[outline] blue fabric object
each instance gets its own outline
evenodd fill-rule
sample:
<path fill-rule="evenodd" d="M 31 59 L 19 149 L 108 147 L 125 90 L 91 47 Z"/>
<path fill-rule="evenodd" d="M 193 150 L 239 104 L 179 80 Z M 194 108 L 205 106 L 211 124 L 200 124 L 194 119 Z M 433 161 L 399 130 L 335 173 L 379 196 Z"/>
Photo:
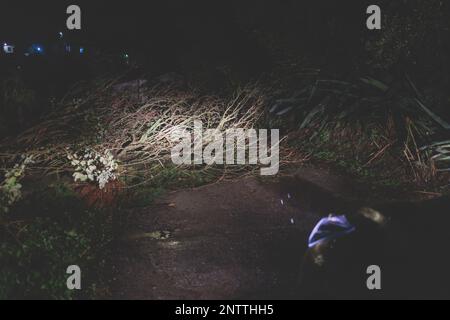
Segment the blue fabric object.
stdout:
<path fill-rule="evenodd" d="M 315 227 L 312 232 L 309 238 L 308 243 L 309 248 L 310 248 L 326 240 L 330 240 L 338 238 L 346 235 L 351 233 L 355 231 L 355 227 L 349 222 L 345 215 L 335 216 L 337 215 L 331 215 L 331 216 L 321 219 Z"/>

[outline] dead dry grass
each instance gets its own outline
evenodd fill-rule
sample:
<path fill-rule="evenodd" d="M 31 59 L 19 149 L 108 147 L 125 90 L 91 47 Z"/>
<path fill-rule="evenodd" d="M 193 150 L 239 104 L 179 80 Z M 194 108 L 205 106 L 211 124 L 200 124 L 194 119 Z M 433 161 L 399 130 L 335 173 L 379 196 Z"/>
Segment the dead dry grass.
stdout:
<path fill-rule="evenodd" d="M 13 139 L 6 139 L 0 142 L 0 162 L 2 166 L 7 167 L 15 162 L 18 156 L 22 154 L 32 155 L 35 163 L 27 169 L 33 175 L 46 175 L 59 174 L 73 171 L 67 158 L 68 152 L 81 150 L 87 148 L 102 152 L 109 149 L 120 162 L 120 175 L 147 179 L 152 179 L 154 173 L 170 163 L 170 150 L 178 142 L 173 139 L 181 129 L 192 129 L 195 120 L 201 120 L 205 129 L 214 129 L 218 131 L 235 128 L 249 129 L 256 128 L 265 111 L 267 97 L 257 85 L 249 85 L 228 98 L 201 95 L 193 90 L 182 90 L 175 87 L 158 85 L 135 88 L 127 86 L 128 90 L 118 90 L 114 81 L 107 81 L 100 84 L 83 96 L 74 97 L 69 94 L 63 100 L 56 111 L 49 115 L 41 122 Z M 304 161 L 305 157 L 295 150 L 281 149 L 282 159 L 287 164 Z M 231 175 L 237 171 L 241 174 L 256 169 L 248 167 L 225 167 L 213 169 L 219 171 L 217 176 Z M 212 137 L 204 136 L 204 142 Z"/>

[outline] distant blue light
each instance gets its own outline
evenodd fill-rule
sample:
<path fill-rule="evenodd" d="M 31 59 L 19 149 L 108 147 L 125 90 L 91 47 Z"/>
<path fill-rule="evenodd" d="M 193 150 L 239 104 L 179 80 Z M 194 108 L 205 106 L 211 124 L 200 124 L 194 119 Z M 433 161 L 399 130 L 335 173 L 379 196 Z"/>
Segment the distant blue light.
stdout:
<path fill-rule="evenodd" d="M 81 46 L 79 50 L 80 54 L 83 54 L 85 51 L 86 50 L 82 47 Z"/>
<path fill-rule="evenodd" d="M 33 44 L 31 48 L 32 51 L 30 53 L 38 54 L 42 54 L 44 53 L 44 49 L 43 46 L 42 46 L 38 44 Z"/>

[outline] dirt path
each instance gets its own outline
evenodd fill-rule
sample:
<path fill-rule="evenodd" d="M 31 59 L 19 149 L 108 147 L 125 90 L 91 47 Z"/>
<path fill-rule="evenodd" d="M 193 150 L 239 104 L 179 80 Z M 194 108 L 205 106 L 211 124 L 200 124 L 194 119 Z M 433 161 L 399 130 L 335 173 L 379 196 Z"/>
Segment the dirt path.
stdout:
<path fill-rule="evenodd" d="M 260 299 L 295 298 L 295 287 L 301 259 L 306 248 L 307 237 L 324 209 L 317 210 L 311 202 L 332 204 L 333 199 L 323 199 L 328 195 L 319 195 L 320 191 L 312 191 L 294 179 L 288 179 L 280 183 L 263 183 L 255 178 L 245 178 L 230 182 L 224 182 L 195 189 L 179 191 L 169 195 L 153 206 L 134 212 L 131 218 L 133 222 L 121 246 L 116 263 L 117 279 L 113 286 L 115 298 L 136 299 Z M 352 193 L 356 190 L 343 180 L 328 173 L 304 169 L 299 176 L 332 191 Z"/>

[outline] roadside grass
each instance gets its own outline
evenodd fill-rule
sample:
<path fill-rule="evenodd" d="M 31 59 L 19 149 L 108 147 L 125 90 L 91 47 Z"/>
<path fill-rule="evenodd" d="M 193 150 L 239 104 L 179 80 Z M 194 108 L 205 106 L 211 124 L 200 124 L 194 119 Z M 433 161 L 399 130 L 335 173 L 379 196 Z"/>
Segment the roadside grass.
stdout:
<path fill-rule="evenodd" d="M 450 150 L 448 141 L 442 140 L 447 136 L 450 125 L 445 117 L 445 104 L 436 90 L 419 90 L 408 74 L 396 76 L 383 75 L 379 81 L 369 76 L 346 81 L 336 80 L 324 80 L 318 74 L 299 82 L 296 86 L 299 90 L 286 92 L 273 100 L 269 113 L 269 125 L 286 129 L 288 147 L 307 153 L 310 162 L 338 169 L 376 188 L 392 189 L 398 192 L 419 192 L 439 194 L 448 192 L 449 179 L 448 168 Z"/>
<path fill-rule="evenodd" d="M 392 195 L 407 194 L 421 191 L 440 194 L 448 192 L 448 174 L 436 174 L 432 162 L 420 156 L 416 146 L 408 138 L 403 144 L 399 144 L 395 131 L 389 124 L 369 126 L 365 128 L 351 123 L 342 123 L 338 125 L 329 125 L 317 130 L 311 129 L 301 130 L 290 136 L 288 142 L 292 147 L 303 150 L 309 154 L 309 162 L 317 165 L 321 164 L 342 172 L 360 182 L 371 186 L 375 190 L 389 190 L 393 191 Z"/>
<path fill-rule="evenodd" d="M 77 196 L 68 185 L 59 182 L 50 186 L 43 186 L 37 188 L 14 207 L 8 215 L 8 220 L 0 225 L 0 262 L 0 299 L 89 299 L 108 295 L 108 288 L 109 268 L 108 264 L 113 236 L 113 220 L 111 211 L 88 208 Z M 66 284 L 67 277 L 66 270 L 69 265 L 78 265 L 82 271 L 82 290 L 68 291 Z"/>

